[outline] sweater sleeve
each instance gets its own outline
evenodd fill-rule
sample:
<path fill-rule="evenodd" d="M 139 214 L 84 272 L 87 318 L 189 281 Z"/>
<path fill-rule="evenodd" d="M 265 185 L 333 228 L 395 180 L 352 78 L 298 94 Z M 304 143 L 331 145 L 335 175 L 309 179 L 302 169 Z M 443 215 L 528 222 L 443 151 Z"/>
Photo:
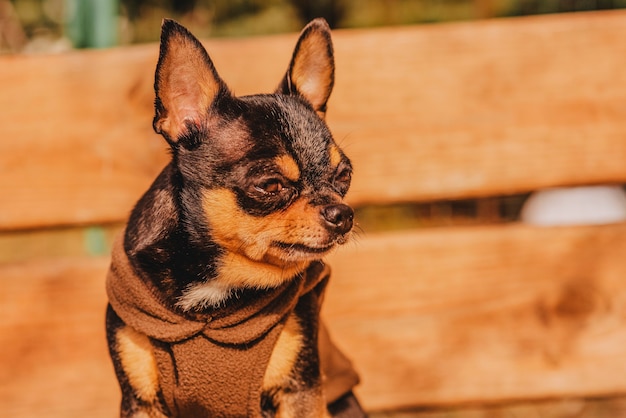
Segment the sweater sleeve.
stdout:
<path fill-rule="evenodd" d="M 321 367 L 324 378 L 324 385 L 327 401 L 330 404 L 349 392 L 359 383 L 359 377 L 353 366 L 351 361 L 346 357 L 332 341 L 323 320 L 320 323 L 318 339 Z"/>

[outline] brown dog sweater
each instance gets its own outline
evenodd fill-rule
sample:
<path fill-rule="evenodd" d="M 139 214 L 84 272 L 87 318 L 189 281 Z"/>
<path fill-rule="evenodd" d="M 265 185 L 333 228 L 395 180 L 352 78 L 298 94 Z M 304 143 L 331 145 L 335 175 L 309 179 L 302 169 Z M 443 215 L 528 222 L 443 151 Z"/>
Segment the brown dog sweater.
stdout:
<path fill-rule="evenodd" d="M 222 309 L 217 309 L 210 315 L 187 316 L 164 305 L 151 287 L 135 273 L 124 251 L 122 241 L 118 239 L 114 246 L 111 265 L 107 278 L 106 286 L 110 304 L 116 313 L 127 325 L 150 338 L 153 344 L 163 398 L 173 416 L 260 417 L 261 387 L 266 368 L 274 346 L 288 316 L 302 297 L 312 298 L 319 308 L 330 270 L 321 262 L 313 262 L 302 275 L 275 289 L 244 292 Z M 320 361 L 323 370 L 326 397 L 329 403 L 349 392 L 358 382 L 358 377 L 350 362 L 331 341 L 322 323 L 319 334 Z"/>

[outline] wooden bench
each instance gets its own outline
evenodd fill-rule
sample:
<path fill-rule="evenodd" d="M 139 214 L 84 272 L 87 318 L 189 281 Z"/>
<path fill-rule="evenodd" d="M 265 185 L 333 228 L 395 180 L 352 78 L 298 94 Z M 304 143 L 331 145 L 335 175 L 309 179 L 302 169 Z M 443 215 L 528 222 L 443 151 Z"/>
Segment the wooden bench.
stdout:
<path fill-rule="evenodd" d="M 410 27 L 335 32 L 337 79 L 328 114 L 329 125 L 357 167 L 349 199 L 357 208 L 412 202 L 428 202 L 522 194 L 547 187 L 626 183 L 626 12 L 606 12 Z M 368 410 L 567 397 L 609 396 L 626 393 L 626 225 L 540 227 L 517 223 L 429 228 L 364 233 L 329 259 L 334 272 L 323 313 L 338 344 L 350 354 L 363 378 L 358 393 Z M 153 44 L 108 50 L 75 52 L 56 56 L 0 56 L 0 240 L 7 251 L 26 242 L 37 245 L 39 235 L 64 231 L 119 230 L 130 209 L 167 160 L 166 144 L 152 132 L 152 85 L 158 45 Z M 110 417 L 116 414 L 120 397 L 104 341 L 105 278 L 108 256 L 65 256 L 12 261 L 0 264 L 0 410 L 5 417 Z M 238 94 L 272 91 L 286 67 L 296 35 L 205 42 L 220 73 Z"/>

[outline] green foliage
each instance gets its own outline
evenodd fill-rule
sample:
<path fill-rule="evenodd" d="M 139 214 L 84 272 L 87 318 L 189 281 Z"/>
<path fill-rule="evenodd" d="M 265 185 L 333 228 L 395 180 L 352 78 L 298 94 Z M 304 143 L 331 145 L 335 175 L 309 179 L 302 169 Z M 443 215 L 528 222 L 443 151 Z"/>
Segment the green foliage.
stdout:
<path fill-rule="evenodd" d="M 180 21 L 200 37 L 233 36 L 245 36 L 297 31 L 308 21 L 316 17 L 324 17 L 333 28 L 350 28 L 430 23 L 493 17 L 565 12 L 626 8 L 626 0 L 119 0 L 120 17 L 109 25 L 113 39 L 118 38 L 122 44 L 157 41 L 160 33 L 160 23 L 163 17 L 170 17 Z M 82 0 L 13 0 L 12 3 L 27 34 L 32 37 L 45 32 L 59 34 L 72 27 L 62 20 L 71 16 L 70 9 L 72 4 L 82 3 Z M 114 3 L 118 0 L 98 0 L 98 3 Z"/>

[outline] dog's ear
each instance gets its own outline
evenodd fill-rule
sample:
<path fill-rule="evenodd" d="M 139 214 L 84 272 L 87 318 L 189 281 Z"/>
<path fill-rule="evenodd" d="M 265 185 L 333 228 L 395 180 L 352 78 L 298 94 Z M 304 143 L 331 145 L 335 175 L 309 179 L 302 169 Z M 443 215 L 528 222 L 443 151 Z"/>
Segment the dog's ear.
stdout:
<path fill-rule="evenodd" d="M 164 136 L 171 145 L 175 145 L 185 134 L 202 131 L 202 124 L 206 119 L 211 106 L 219 96 L 230 95 L 226 86 L 217 73 L 213 64 L 208 54 L 200 42 L 185 28 L 173 20 L 165 19 L 162 25 L 160 53 L 155 76 L 155 116 L 153 122 L 154 130 Z"/>
<path fill-rule="evenodd" d="M 299 95 L 308 101 L 319 115 L 324 118 L 328 99 L 331 93 L 334 82 L 334 62 L 333 49 L 329 26 L 324 19 L 319 18 L 312 21 L 302 30 L 286 74 L 277 91 L 278 93 Z"/>

